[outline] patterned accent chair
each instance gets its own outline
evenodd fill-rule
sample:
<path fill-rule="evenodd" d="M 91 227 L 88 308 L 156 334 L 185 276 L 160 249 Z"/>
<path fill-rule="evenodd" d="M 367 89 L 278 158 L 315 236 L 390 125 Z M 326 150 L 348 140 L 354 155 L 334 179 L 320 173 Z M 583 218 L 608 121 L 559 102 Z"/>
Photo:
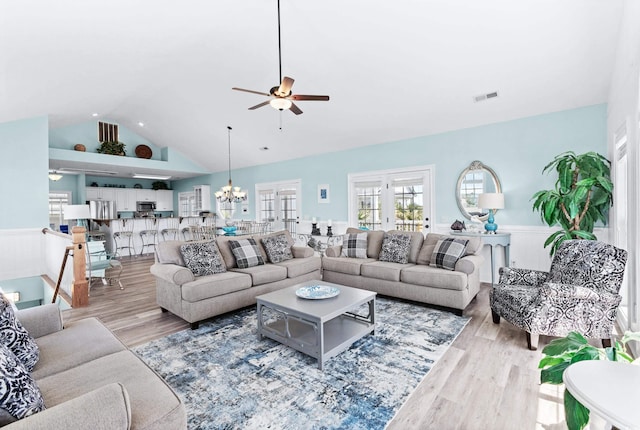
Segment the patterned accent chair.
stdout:
<path fill-rule="evenodd" d="M 537 350 L 539 335 L 565 336 L 572 331 L 576 331 L 588 338 L 600 338 L 605 347 L 611 345 L 611 337 L 618 307 L 622 298 L 618 293 L 622 283 L 627 257 L 626 251 L 600 241 L 580 240 L 570 240 L 562 243 L 556 252 L 549 272 L 515 268 L 501 268 L 499 284 L 494 286 L 490 293 L 490 305 L 494 324 L 498 324 L 501 317 L 518 327 L 526 331 L 528 349 Z"/>

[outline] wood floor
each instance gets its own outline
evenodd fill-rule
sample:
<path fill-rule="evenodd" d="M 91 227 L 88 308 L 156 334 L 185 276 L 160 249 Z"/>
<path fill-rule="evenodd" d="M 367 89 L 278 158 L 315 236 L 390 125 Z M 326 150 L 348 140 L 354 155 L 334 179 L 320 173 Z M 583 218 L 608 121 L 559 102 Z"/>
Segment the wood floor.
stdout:
<path fill-rule="evenodd" d="M 471 321 L 410 397 L 389 425 L 389 430 L 422 429 L 491 429 L 544 429 L 557 430 L 565 428 L 562 400 L 562 387 L 539 384 L 537 365 L 541 357 L 541 351 L 528 351 L 524 333 L 504 321 L 499 326 L 492 323 L 488 303 L 489 285 L 483 285 L 481 291 L 465 312 Z M 188 328 L 188 324 L 170 313 L 162 313 L 155 300 L 155 283 L 148 270 L 154 259 L 147 256 L 122 260 L 124 268 L 122 279 L 125 290 L 121 291 L 117 285 L 104 286 L 98 280 L 91 289 L 90 306 L 64 311 L 65 323 L 92 315 L 98 318 L 130 347 Z M 540 336 L 540 349 L 550 340 Z"/>

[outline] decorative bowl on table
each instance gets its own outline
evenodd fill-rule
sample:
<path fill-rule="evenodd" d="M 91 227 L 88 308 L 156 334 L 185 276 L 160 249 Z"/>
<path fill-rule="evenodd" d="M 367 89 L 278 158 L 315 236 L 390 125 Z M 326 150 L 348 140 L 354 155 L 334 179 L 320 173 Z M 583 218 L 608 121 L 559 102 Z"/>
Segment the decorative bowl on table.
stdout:
<path fill-rule="evenodd" d="M 222 229 L 225 233 L 225 236 L 235 236 L 236 234 L 237 226 L 223 226 Z"/>
<path fill-rule="evenodd" d="M 325 285 L 311 285 L 298 288 L 296 291 L 296 295 L 301 298 L 306 299 L 312 299 L 314 300 L 331 298 L 336 296 L 340 294 L 340 289 L 336 287 Z"/>

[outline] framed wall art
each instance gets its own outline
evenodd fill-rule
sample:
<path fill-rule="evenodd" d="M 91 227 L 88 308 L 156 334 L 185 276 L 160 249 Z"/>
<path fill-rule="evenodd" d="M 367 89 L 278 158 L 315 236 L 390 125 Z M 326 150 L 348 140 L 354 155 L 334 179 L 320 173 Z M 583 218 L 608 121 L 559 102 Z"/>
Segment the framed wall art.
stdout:
<path fill-rule="evenodd" d="M 322 184 L 318 185 L 318 203 L 330 203 L 330 189 L 328 184 Z"/>

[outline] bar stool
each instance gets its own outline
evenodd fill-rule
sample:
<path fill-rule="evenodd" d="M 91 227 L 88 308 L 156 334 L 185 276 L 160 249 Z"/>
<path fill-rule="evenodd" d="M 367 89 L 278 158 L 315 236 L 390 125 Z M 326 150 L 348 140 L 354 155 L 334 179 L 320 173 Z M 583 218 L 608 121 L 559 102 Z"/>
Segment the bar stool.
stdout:
<path fill-rule="evenodd" d="M 169 218 L 165 218 L 166 222 L 165 225 L 166 227 L 161 230 L 161 237 L 163 241 L 170 240 L 179 240 L 180 229 L 179 228 L 180 222 L 180 218 L 172 217 Z"/>
<path fill-rule="evenodd" d="M 120 219 L 116 221 L 119 226 L 119 231 L 114 232 L 113 236 L 116 248 L 115 252 L 115 256 L 119 256 L 119 251 L 122 250 L 127 249 L 129 256 L 132 255 L 131 251 L 132 249 L 135 256 L 136 252 L 133 242 L 133 237 L 134 219 Z"/>
<path fill-rule="evenodd" d="M 157 240 L 157 234 L 158 234 L 155 217 L 148 217 L 144 219 L 145 229 L 140 231 L 140 236 L 142 245 L 140 255 L 144 254 L 145 247 L 152 247 L 154 252 L 155 252 Z"/>

